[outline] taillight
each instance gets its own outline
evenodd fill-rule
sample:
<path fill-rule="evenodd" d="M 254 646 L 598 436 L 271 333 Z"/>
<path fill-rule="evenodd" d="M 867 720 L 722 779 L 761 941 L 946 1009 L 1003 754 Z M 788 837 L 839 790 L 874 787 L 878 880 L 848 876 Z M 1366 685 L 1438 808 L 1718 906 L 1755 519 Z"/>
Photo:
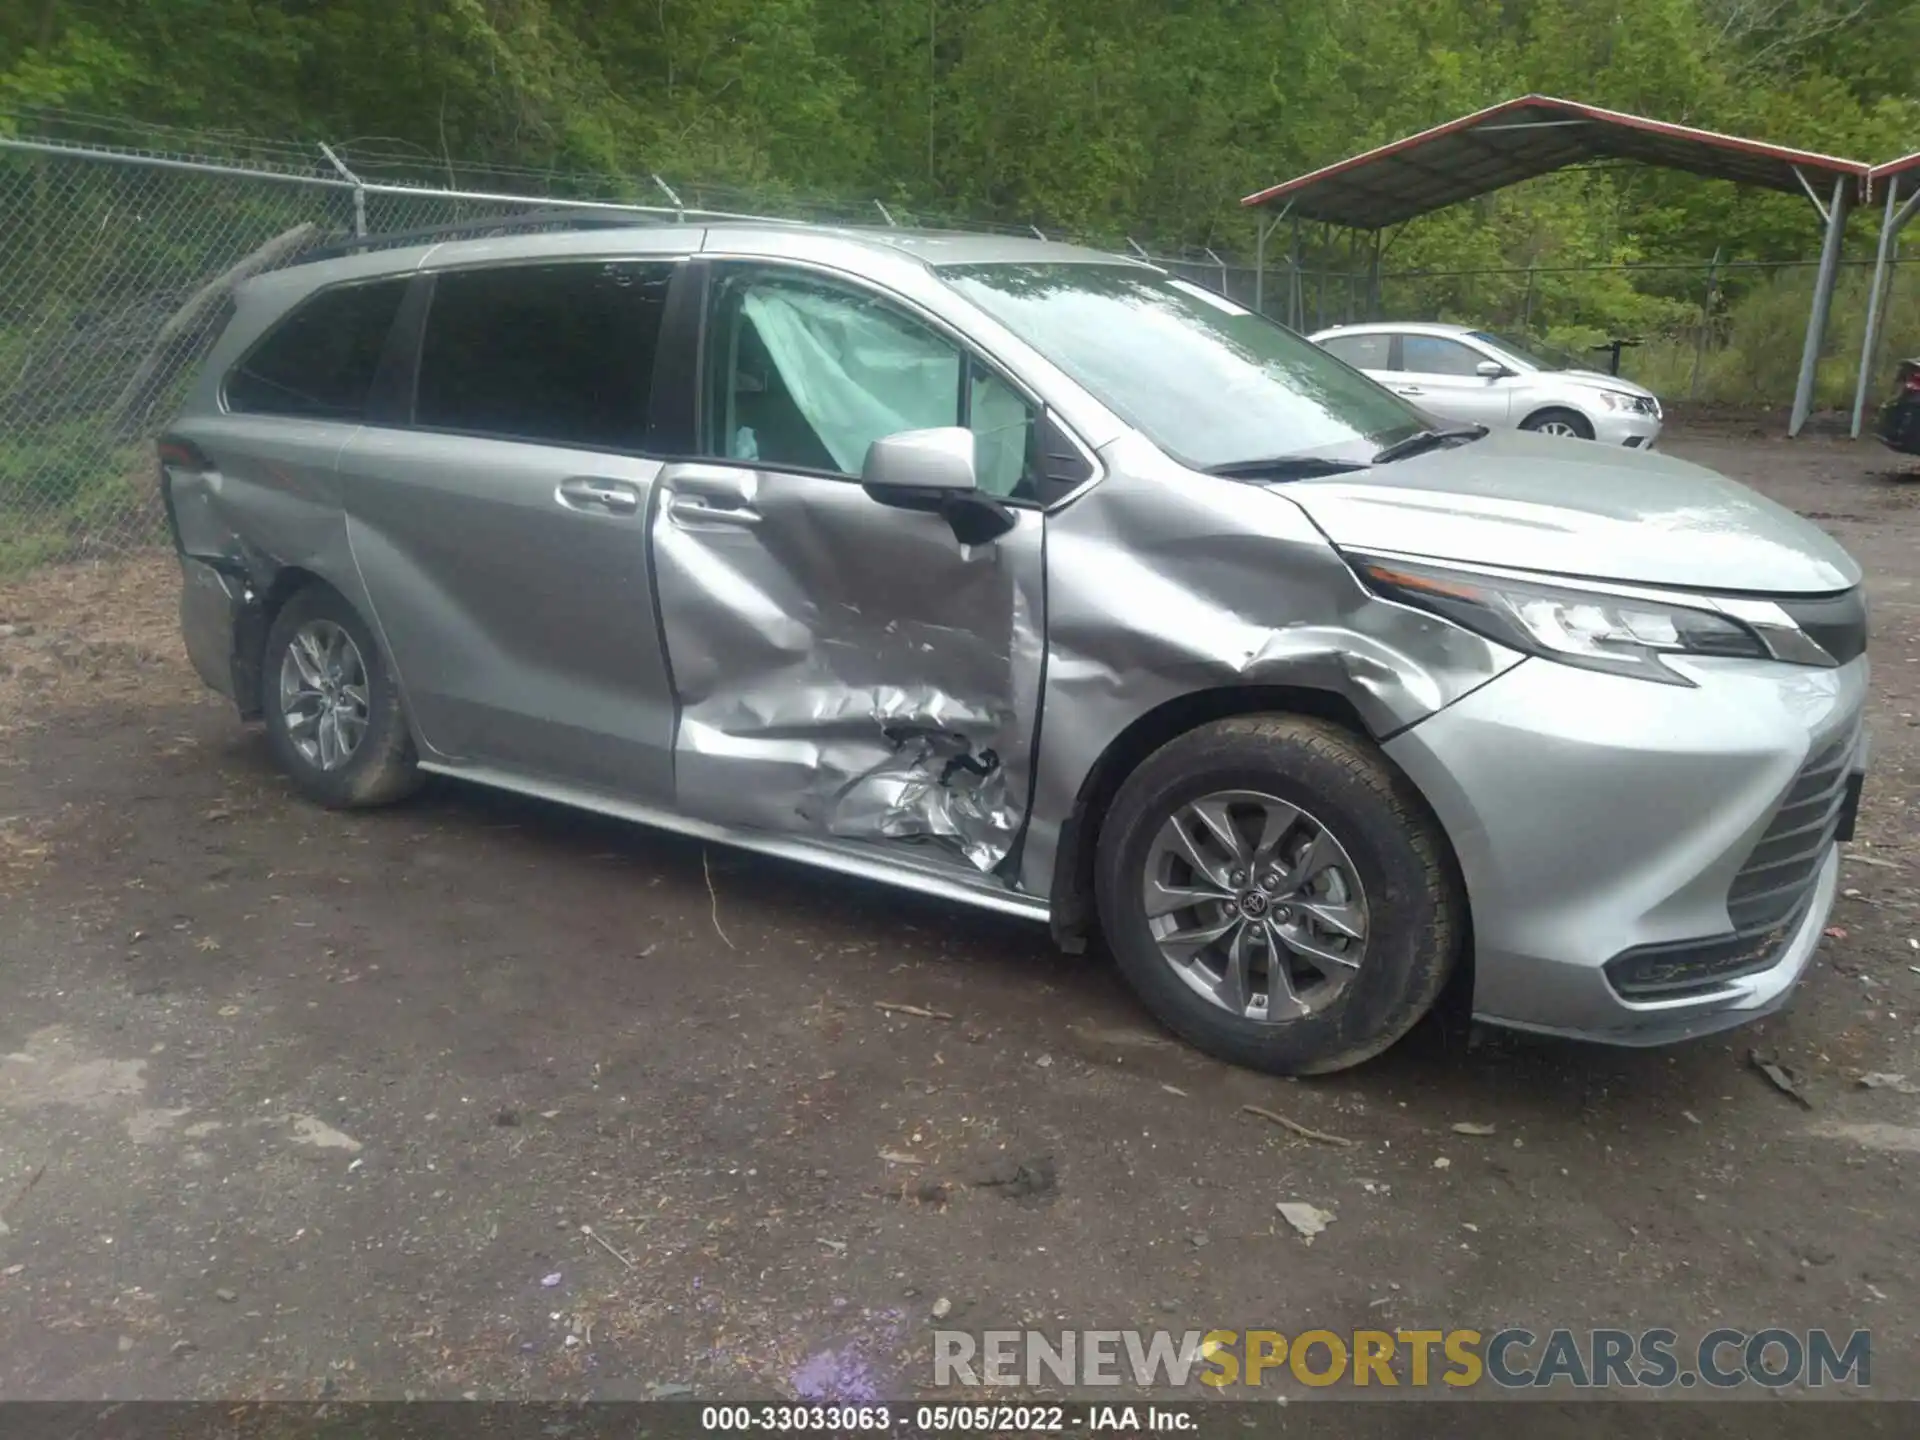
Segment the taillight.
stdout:
<path fill-rule="evenodd" d="M 1906 392 L 1913 394 L 1920 394 L 1920 368 L 1913 368 L 1905 372 L 1903 387 Z"/>
<path fill-rule="evenodd" d="M 157 445 L 159 460 L 162 468 L 176 467 L 192 471 L 202 471 L 212 468 L 204 453 L 189 441 L 170 435 L 161 437 Z"/>

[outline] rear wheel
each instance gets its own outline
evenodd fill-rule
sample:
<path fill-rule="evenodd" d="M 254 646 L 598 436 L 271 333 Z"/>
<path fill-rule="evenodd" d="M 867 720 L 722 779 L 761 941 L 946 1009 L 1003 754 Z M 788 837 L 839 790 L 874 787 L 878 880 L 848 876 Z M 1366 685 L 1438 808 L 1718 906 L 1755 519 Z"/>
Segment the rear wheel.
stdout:
<path fill-rule="evenodd" d="M 1369 743 L 1333 724 L 1304 717 L 1270 715 L 1221 720 L 1177 738 L 1150 757 L 1125 781 L 1102 828 L 1096 862 L 1096 893 L 1103 930 L 1125 977 L 1155 1015 L 1172 1030 L 1220 1059 L 1278 1074 L 1321 1073 L 1356 1065 L 1393 1045 L 1428 1011 L 1447 979 L 1463 929 L 1464 907 L 1436 825 L 1411 787 Z"/>
<path fill-rule="evenodd" d="M 371 632 L 349 603 L 332 589 L 315 584 L 295 594 L 282 606 L 269 631 L 262 665 L 262 711 L 274 757 L 304 796 L 330 808 L 357 808 L 388 804 L 412 792 L 420 783 L 415 754 L 393 675 Z"/>
<path fill-rule="evenodd" d="M 1527 418 L 1519 428 L 1542 434 L 1568 438 L 1593 439 L 1595 432 L 1590 422 L 1582 415 L 1572 409 L 1554 408 L 1541 411 Z"/>

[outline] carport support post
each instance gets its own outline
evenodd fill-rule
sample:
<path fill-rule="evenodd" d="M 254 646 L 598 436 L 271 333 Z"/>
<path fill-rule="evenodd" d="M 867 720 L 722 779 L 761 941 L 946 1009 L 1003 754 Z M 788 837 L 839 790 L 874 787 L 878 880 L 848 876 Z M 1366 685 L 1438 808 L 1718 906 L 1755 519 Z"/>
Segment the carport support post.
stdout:
<path fill-rule="evenodd" d="M 1382 319 L 1381 306 L 1381 278 L 1383 251 L 1383 231 L 1376 229 L 1373 233 L 1373 242 L 1369 273 L 1368 305 L 1365 319 L 1371 322 Z"/>
<path fill-rule="evenodd" d="M 1290 263 L 1288 317 L 1287 324 L 1296 331 L 1304 328 L 1304 292 L 1301 274 L 1302 242 L 1302 230 L 1300 217 L 1294 216 L 1290 240 Z"/>
<path fill-rule="evenodd" d="M 1902 208 L 1896 208 L 1901 176 L 1896 174 L 1890 177 L 1885 213 L 1868 300 L 1865 330 L 1850 426 L 1851 437 L 1857 439 L 1861 432 L 1868 388 L 1872 382 L 1886 292 L 1890 285 L 1889 269 L 1898 234 L 1920 202 L 1920 191 Z"/>
<path fill-rule="evenodd" d="M 1256 218 L 1256 250 L 1254 310 L 1265 317 L 1264 298 L 1267 246 L 1269 238 L 1291 211 L 1293 201 L 1289 201 L 1269 222 L 1263 210 Z"/>
<path fill-rule="evenodd" d="M 1826 230 L 1806 333 L 1801 364 L 1789 426 L 1789 436 L 1798 436 L 1811 412 L 1820 351 L 1829 314 L 1854 177 L 1843 176 L 1836 180 L 1830 204 L 1825 208 Z"/>
<path fill-rule="evenodd" d="M 1256 255 L 1254 275 L 1254 311 L 1264 315 L 1264 290 L 1266 247 L 1270 227 L 1264 210 L 1257 215 L 1256 232 Z"/>

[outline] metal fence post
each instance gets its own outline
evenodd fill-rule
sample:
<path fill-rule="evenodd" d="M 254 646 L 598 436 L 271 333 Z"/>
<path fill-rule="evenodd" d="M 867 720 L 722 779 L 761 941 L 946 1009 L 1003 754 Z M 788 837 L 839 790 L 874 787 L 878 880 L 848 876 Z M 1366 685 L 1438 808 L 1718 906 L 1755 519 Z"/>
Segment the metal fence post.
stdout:
<path fill-rule="evenodd" d="M 1203 247 L 1205 253 L 1214 263 L 1220 274 L 1220 293 L 1224 296 L 1229 294 L 1228 268 L 1226 264 L 1211 247 Z"/>
<path fill-rule="evenodd" d="M 657 188 L 665 195 L 676 211 L 676 220 L 685 221 L 685 207 L 677 193 L 656 173 L 651 173 L 649 177 Z"/>
<path fill-rule="evenodd" d="M 364 183 L 341 160 L 335 152 L 324 142 L 318 142 L 321 150 L 327 159 L 347 182 L 353 187 L 352 198 L 354 217 L 354 235 L 360 239 L 367 235 L 366 204 L 366 193 Z"/>
<path fill-rule="evenodd" d="M 1697 400 L 1712 321 L 1712 312 L 1717 292 L 1717 277 L 1722 255 L 1722 248 L 1717 246 L 1708 266 L 1702 300 L 1699 326 L 1696 337 L 1695 355 L 1689 382 L 1688 400 Z"/>

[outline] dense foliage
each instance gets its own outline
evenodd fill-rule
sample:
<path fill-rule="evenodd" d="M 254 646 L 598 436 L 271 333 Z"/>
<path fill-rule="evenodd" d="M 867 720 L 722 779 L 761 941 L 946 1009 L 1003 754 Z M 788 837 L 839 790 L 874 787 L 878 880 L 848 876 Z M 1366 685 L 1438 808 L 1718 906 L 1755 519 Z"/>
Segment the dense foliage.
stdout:
<path fill-rule="evenodd" d="M 1875 160 L 1920 147 L 1920 0 L 772 0 L 16 0 L 0 8 L 0 109 L 38 104 L 291 138 L 389 137 L 433 154 L 571 169 L 639 171 L 803 192 L 877 195 L 978 217 L 1219 245 L 1245 238 L 1233 199 L 1264 182 L 1530 88 Z M 1746 205 L 1720 187 L 1641 175 L 1585 179 L 1540 204 L 1509 206 L 1476 245 L 1509 258 L 1613 256 L 1806 245 L 1802 209 Z M 1467 215 L 1450 246 L 1486 228 Z"/>
<path fill-rule="evenodd" d="M 1051 231 L 1251 255 L 1251 218 L 1234 202 L 1258 186 L 1516 93 L 1536 90 L 1875 161 L 1920 148 L 1920 0 L 319 0 L 14 0 L 0 7 L 0 116 L 40 107 L 405 152 L 442 176 L 471 161 L 731 186 L 764 197 L 877 197 L 912 214 L 1039 224 Z M 1806 202 L 1635 167 L 1562 174 L 1419 222 L 1392 240 L 1388 266 L 1397 271 L 1538 265 L 1537 281 L 1432 285 L 1388 296 L 1412 307 L 1563 330 L 1668 332 L 1700 313 L 1704 258 L 1805 259 L 1818 244 Z M 1563 272 L 1562 268 L 1673 259 L 1689 266 L 1668 273 Z M 1347 268 L 1344 246 L 1309 236 L 1315 268 Z M 1765 287 L 1735 272 L 1722 298 L 1737 303 Z M 1871 221 L 1860 218 L 1852 244 L 1867 254 Z"/>

